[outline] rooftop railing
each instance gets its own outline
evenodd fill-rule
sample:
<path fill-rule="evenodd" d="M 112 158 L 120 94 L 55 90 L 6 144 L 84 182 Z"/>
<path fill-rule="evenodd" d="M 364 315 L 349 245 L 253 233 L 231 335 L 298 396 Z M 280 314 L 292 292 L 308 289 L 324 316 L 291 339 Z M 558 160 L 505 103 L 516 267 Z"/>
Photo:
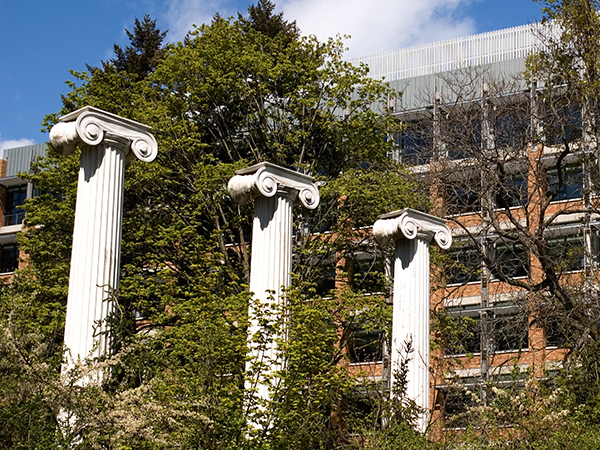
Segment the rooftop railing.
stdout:
<path fill-rule="evenodd" d="M 386 82 L 453 70 L 526 57 L 530 53 L 535 50 L 540 41 L 534 25 L 524 25 L 480 34 L 411 47 L 403 49 L 352 59 L 351 63 L 357 65 L 361 63 L 367 64 L 370 69 L 369 76 L 378 79 L 385 77 Z"/>

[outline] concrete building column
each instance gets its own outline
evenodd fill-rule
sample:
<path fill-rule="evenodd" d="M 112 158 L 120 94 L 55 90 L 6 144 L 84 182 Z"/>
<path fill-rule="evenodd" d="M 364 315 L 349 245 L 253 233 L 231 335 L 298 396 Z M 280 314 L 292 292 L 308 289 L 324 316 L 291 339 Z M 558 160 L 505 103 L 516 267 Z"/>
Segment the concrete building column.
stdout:
<path fill-rule="evenodd" d="M 138 123 L 92 107 L 85 107 L 61 118 L 50 132 L 50 142 L 59 153 L 66 155 L 72 154 L 78 144 L 81 149 L 80 168 L 78 182 L 65 331 L 65 345 L 69 352 L 64 369 L 68 369 L 80 360 L 98 357 L 110 352 L 111 341 L 105 320 L 114 308 L 112 299 L 118 290 L 123 207 L 124 171 L 126 162 L 136 157 L 145 162 L 153 161 L 157 153 L 157 143 L 150 132 L 151 128 Z"/>
<path fill-rule="evenodd" d="M 430 271 L 429 244 L 434 239 L 441 248 L 446 249 L 450 247 L 452 240 L 451 234 L 443 219 L 410 209 L 405 209 L 380 216 L 373 226 L 374 237 L 383 246 L 387 246 L 392 240 L 395 245 L 393 301 L 393 321 L 390 353 L 391 361 L 391 396 L 397 395 L 394 386 L 396 376 L 404 366 L 407 372 L 406 397 L 414 402 L 425 413 L 419 416 L 417 427 L 419 431 L 425 432 L 428 421 L 429 400 L 430 316 Z"/>
<path fill-rule="evenodd" d="M 315 209 L 319 203 L 319 192 L 311 177 L 268 163 L 261 163 L 236 172 L 229 182 L 228 189 L 231 196 L 236 203 L 243 204 L 255 198 L 252 240 L 250 278 L 250 289 L 257 303 L 251 303 L 249 309 L 249 337 L 250 359 L 246 367 L 248 373 L 255 377 L 246 383 L 246 387 L 255 391 L 257 399 L 268 400 L 271 396 L 272 390 L 276 388 L 277 380 L 272 374 L 281 369 L 283 363 L 279 357 L 276 340 L 284 336 L 269 336 L 266 342 L 258 343 L 262 329 L 257 319 L 260 310 L 277 314 L 284 310 L 284 290 L 290 286 L 290 275 L 292 259 L 292 244 L 293 222 L 292 207 L 299 203 L 309 209 Z M 258 373 L 252 373 L 260 365 Z"/>

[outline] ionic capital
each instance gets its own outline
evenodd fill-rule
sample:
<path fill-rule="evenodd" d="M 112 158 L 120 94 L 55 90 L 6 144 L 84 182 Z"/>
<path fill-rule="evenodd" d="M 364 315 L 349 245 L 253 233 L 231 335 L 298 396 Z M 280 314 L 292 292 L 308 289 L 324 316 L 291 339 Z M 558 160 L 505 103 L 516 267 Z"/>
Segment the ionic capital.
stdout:
<path fill-rule="evenodd" d="M 236 171 L 236 175 L 229 180 L 228 187 L 229 193 L 234 201 L 239 204 L 243 204 L 254 198 L 259 196 L 272 197 L 276 195 L 278 191 L 292 192 L 304 207 L 311 209 L 315 209 L 319 204 L 320 198 L 318 189 L 312 177 L 265 162 L 243 169 Z"/>
<path fill-rule="evenodd" d="M 402 238 L 413 239 L 418 236 L 431 242 L 433 238 L 438 246 L 443 249 L 447 249 L 451 246 L 452 240 L 451 233 L 444 219 L 411 209 L 404 209 L 382 215 L 375 223 L 373 227 L 373 234 L 376 240 L 383 246 L 387 246 L 392 239 Z"/>
<path fill-rule="evenodd" d="M 67 155 L 72 154 L 79 143 L 84 143 L 91 146 L 99 145 L 108 138 L 126 139 L 130 143 L 124 149 L 126 155 L 131 158 L 130 149 L 140 161 L 149 162 L 154 160 L 157 154 L 157 143 L 151 132 L 151 127 L 139 123 L 93 107 L 87 106 L 60 118 L 59 123 L 52 127 L 50 134 L 50 140 L 53 146 L 60 154 Z"/>

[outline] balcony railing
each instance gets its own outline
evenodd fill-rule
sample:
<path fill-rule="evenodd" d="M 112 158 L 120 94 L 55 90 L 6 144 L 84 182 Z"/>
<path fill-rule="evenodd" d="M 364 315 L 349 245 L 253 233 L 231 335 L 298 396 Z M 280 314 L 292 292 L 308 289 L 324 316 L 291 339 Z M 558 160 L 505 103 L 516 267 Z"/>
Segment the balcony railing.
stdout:
<path fill-rule="evenodd" d="M 8 214 L 4 216 L 4 226 L 9 226 L 22 224 L 25 215 L 25 211 L 13 214 Z"/>

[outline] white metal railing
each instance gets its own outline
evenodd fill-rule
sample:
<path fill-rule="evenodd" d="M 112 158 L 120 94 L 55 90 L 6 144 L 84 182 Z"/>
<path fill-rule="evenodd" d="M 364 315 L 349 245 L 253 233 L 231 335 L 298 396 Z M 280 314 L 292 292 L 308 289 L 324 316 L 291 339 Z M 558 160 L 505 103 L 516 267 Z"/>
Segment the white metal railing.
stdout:
<path fill-rule="evenodd" d="M 4 219 L 4 226 L 10 226 L 15 225 L 22 224 L 25 215 L 25 211 L 20 212 L 12 214 L 5 214 Z"/>
<path fill-rule="evenodd" d="M 539 32 L 535 32 L 535 25 L 525 25 L 516 27 L 427 44 L 351 59 L 350 62 L 355 65 L 366 63 L 370 67 L 369 77 L 380 79 L 384 77 L 386 81 L 391 81 L 453 70 L 459 68 L 470 67 L 525 57 L 539 45 Z"/>

